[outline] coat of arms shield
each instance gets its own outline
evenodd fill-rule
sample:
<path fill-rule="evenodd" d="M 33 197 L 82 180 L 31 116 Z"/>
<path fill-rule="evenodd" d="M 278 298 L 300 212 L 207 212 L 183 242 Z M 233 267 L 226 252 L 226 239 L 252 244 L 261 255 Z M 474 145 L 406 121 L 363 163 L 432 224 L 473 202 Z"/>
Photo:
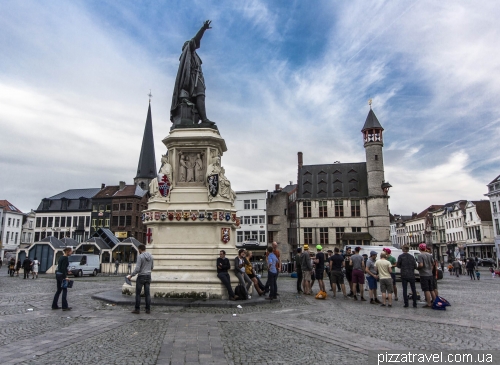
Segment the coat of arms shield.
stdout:
<path fill-rule="evenodd" d="M 233 213 L 231 216 L 231 219 L 234 223 L 236 220 L 236 213 Z"/>
<path fill-rule="evenodd" d="M 167 175 L 165 174 L 159 174 L 158 177 L 158 186 L 161 196 L 166 197 L 168 196 L 171 189 L 171 183 Z"/>
<path fill-rule="evenodd" d="M 165 213 L 161 213 L 161 216 L 160 217 L 162 221 L 166 220 L 167 216 L 167 214 Z"/>
<path fill-rule="evenodd" d="M 184 220 L 188 220 L 190 216 L 190 213 L 188 212 L 184 212 L 183 215 Z"/>
<path fill-rule="evenodd" d="M 182 213 L 180 212 L 176 212 L 176 213 L 175 217 L 177 221 L 180 221 L 182 217 Z"/>
<path fill-rule="evenodd" d="M 211 221 L 213 218 L 213 214 L 212 212 L 208 212 L 206 216 L 207 218 L 207 220 Z"/>
<path fill-rule="evenodd" d="M 198 218 L 201 222 L 202 221 L 205 219 L 205 213 L 203 212 L 199 212 Z"/>
<path fill-rule="evenodd" d="M 207 177 L 208 187 L 209 193 L 212 197 L 216 197 L 219 191 L 219 176 L 218 174 L 214 174 Z"/>
<path fill-rule="evenodd" d="M 156 220 L 160 220 L 161 214 L 160 212 L 154 212 L 154 219 Z"/>
<path fill-rule="evenodd" d="M 191 220 L 194 221 L 197 219 L 197 215 L 196 212 L 192 212 L 191 215 Z"/>
<path fill-rule="evenodd" d="M 221 241 L 226 244 L 230 241 L 230 229 L 228 228 L 221 228 Z"/>
<path fill-rule="evenodd" d="M 222 221 L 224 220 L 224 212 L 219 212 L 219 220 Z"/>
<path fill-rule="evenodd" d="M 171 221 L 174 219 L 174 213 L 172 212 L 168 212 L 168 220 Z"/>
<path fill-rule="evenodd" d="M 237 217 L 235 223 L 236 226 L 239 227 L 241 222 L 240 223 L 240 218 Z"/>
<path fill-rule="evenodd" d="M 225 216 L 225 220 L 228 221 L 232 220 L 231 219 L 231 216 L 229 212 L 226 212 Z"/>

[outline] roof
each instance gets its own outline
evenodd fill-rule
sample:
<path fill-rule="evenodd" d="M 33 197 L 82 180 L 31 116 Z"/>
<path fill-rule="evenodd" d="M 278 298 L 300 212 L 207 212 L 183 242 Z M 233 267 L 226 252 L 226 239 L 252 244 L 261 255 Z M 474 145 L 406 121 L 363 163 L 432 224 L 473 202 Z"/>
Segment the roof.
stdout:
<path fill-rule="evenodd" d="M 137 247 L 142 243 L 138 241 L 138 240 L 133 237 L 129 237 L 119 243 L 132 244 Z"/>
<path fill-rule="evenodd" d="M 496 182 L 499 182 L 500 180 L 500 175 L 498 176 L 488 184 L 488 185 L 492 184 Z"/>
<path fill-rule="evenodd" d="M 113 247 L 120 242 L 118 239 L 109 229 L 105 228 L 99 228 L 92 236 L 92 238 L 100 238 L 111 248 Z"/>
<path fill-rule="evenodd" d="M 53 236 L 48 236 L 43 239 L 39 241 L 35 242 L 35 244 L 40 243 L 49 243 L 55 248 L 65 248 L 66 246 L 66 244 L 60 240 Z"/>
<path fill-rule="evenodd" d="M 444 207 L 442 206 L 444 205 L 432 205 L 430 206 L 418 214 L 417 215 L 415 218 L 425 218 L 429 212 L 433 212 L 438 210 Z"/>
<path fill-rule="evenodd" d="M 65 237 L 59 240 L 65 244 L 65 246 L 69 246 L 74 247 L 78 246 L 80 243 L 73 239 L 68 237 Z"/>
<path fill-rule="evenodd" d="M 152 122 L 151 111 L 151 105 L 149 102 L 147 117 L 144 131 L 142 145 L 138 165 L 136 178 L 155 178 L 157 174 L 154 145 Z"/>
<path fill-rule="evenodd" d="M 140 186 L 136 185 L 126 185 L 123 190 L 119 190 L 112 196 L 115 197 L 129 197 L 134 196 L 143 197 L 147 192 L 147 190 L 143 190 Z"/>
<path fill-rule="evenodd" d="M 117 186 L 107 186 L 102 189 L 93 197 L 94 199 L 103 198 L 109 198 L 113 196 L 119 189 L 119 188 L 118 184 Z"/>
<path fill-rule="evenodd" d="M 299 169 L 298 199 L 309 199 L 345 197 L 364 197 L 368 196 L 367 172 L 365 161 L 358 163 L 339 163 L 319 165 L 304 165 Z"/>
<path fill-rule="evenodd" d="M 492 221 L 492 215 L 491 211 L 490 202 L 487 200 L 482 200 L 480 201 L 472 201 L 472 202 L 476 207 L 476 211 L 481 221 Z"/>
<path fill-rule="evenodd" d="M 282 191 L 285 192 L 290 193 L 294 191 L 297 187 L 297 184 L 291 184 L 293 185 L 288 185 L 283 188 Z"/>
<path fill-rule="evenodd" d="M 2 209 L 6 212 L 21 213 L 23 213 L 22 212 L 7 200 L 0 200 L 0 209 Z"/>
<path fill-rule="evenodd" d="M 381 125 L 372 109 L 370 107 L 370 110 L 368 114 L 364 125 L 362 131 L 366 130 L 367 129 L 371 129 L 375 128 L 382 129 L 383 131 L 383 127 Z"/>
<path fill-rule="evenodd" d="M 349 233 L 345 233 L 341 236 L 341 240 L 372 240 L 373 237 L 367 232 L 351 232 L 353 233 L 347 232 Z"/>
<path fill-rule="evenodd" d="M 81 197 L 90 199 L 91 198 L 98 193 L 101 189 L 99 188 L 88 188 L 84 189 L 71 189 L 58 194 L 53 196 L 47 199 L 54 200 L 65 198 L 69 200 L 72 199 L 77 199 L 81 198 Z"/>
<path fill-rule="evenodd" d="M 87 239 L 84 244 L 94 244 L 101 249 L 110 249 L 109 245 L 101 238 L 99 237 L 92 237 L 88 239 Z"/>

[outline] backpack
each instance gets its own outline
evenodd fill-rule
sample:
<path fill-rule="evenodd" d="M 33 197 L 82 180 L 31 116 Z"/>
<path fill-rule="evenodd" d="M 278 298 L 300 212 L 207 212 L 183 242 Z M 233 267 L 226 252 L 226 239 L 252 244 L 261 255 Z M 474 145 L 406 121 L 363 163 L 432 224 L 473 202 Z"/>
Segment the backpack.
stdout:
<path fill-rule="evenodd" d="M 242 284 L 238 284 L 236 287 L 234 292 L 237 297 L 238 295 L 238 300 L 246 300 L 247 298 L 246 294 L 245 293 L 245 289 Z"/>

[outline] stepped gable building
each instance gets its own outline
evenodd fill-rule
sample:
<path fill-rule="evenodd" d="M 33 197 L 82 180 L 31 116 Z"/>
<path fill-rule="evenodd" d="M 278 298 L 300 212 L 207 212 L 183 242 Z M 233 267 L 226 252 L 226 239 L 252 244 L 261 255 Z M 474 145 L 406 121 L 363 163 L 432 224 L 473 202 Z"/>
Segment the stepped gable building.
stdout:
<path fill-rule="evenodd" d="M 153 134 L 151 111 L 151 101 L 150 99 L 146 122 L 144 131 L 142 145 L 138 165 L 136 177 L 134 179 L 134 183 L 139 186 L 144 190 L 148 190 L 149 185 L 152 179 L 156 178 L 157 174 Z"/>
<path fill-rule="evenodd" d="M 346 245 L 391 245 L 390 236 L 390 227 L 388 203 L 388 192 L 391 185 L 384 179 L 383 146 L 383 129 L 371 107 L 362 130 L 364 146 L 366 155 L 366 162 L 339 163 L 316 165 L 303 165 L 303 153 L 298 151 L 298 191 L 297 195 L 298 235 L 299 246 L 306 244 L 314 246 L 321 244 L 325 250 L 332 249 L 336 246 L 342 248 Z"/>
<path fill-rule="evenodd" d="M 71 189 L 48 198 L 43 199 L 35 212 L 36 214 L 34 236 L 34 241 L 37 242 L 49 236 L 53 236 L 59 239 L 66 237 L 72 238 L 78 242 L 82 242 L 90 237 L 90 224 L 93 196 L 101 190 L 98 188 L 88 188 L 86 189 Z"/>

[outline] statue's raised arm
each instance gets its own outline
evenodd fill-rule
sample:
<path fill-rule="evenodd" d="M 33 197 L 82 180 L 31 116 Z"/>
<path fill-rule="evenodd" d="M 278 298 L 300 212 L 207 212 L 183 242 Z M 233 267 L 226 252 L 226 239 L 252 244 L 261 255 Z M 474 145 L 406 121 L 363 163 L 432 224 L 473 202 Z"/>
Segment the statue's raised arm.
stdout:
<path fill-rule="evenodd" d="M 201 65 L 202 61 L 196 52 L 196 49 L 200 48 L 201 40 L 206 30 L 211 29 L 211 21 L 207 20 L 192 39 L 184 43 L 173 93 L 171 109 L 171 120 L 174 124 L 173 129 L 180 126 L 187 127 L 192 126 L 216 128 L 214 123 L 207 118 L 205 103 L 205 93 L 206 87 Z M 198 123 L 201 119 L 201 124 Z"/>

